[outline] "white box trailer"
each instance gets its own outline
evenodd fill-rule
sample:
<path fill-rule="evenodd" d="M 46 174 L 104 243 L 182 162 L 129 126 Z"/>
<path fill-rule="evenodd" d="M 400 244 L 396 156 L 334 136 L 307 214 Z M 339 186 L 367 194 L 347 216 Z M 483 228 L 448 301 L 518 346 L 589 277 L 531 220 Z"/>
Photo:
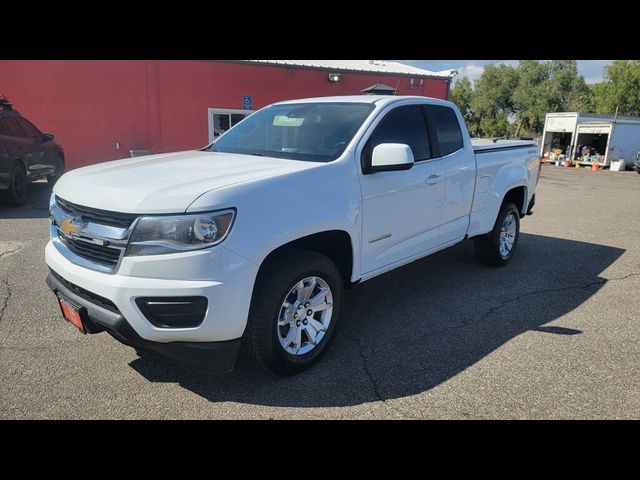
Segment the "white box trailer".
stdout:
<path fill-rule="evenodd" d="M 631 168 L 640 148 L 640 117 L 634 117 L 568 112 L 559 112 L 546 114 L 540 154 L 544 161 L 554 161 L 553 155 L 544 156 L 559 149 L 573 161 L 587 166 L 597 162 L 600 166 L 609 166 L 611 161 L 617 159 L 623 159 L 627 168 Z M 583 152 L 589 151 L 591 155 L 583 156 Z"/>

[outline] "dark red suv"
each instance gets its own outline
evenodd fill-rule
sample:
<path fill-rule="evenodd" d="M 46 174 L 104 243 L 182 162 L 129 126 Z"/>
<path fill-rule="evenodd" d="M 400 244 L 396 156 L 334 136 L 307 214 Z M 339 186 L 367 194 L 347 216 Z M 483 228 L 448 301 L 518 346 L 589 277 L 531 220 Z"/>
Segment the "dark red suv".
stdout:
<path fill-rule="evenodd" d="M 49 133 L 43 133 L 30 122 L 17 112 L 5 97 L 0 95 L 0 201 L 17 206 L 23 205 L 27 201 L 28 186 L 30 182 L 43 178 L 47 178 L 49 183 L 54 183 L 64 173 L 64 153 L 62 147 L 54 141 L 54 136 Z"/>

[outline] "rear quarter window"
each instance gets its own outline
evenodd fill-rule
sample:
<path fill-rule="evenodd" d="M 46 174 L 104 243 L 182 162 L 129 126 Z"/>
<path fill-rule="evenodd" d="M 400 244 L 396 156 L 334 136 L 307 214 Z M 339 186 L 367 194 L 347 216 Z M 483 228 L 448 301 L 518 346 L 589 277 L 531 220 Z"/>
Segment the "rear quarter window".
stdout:
<path fill-rule="evenodd" d="M 438 105 L 429 105 L 427 108 L 430 118 L 430 127 L 434 130 L 439 146 L 439 152 L 440 156 L 446 156 L 462 148 L 463 146 L 463 137 L 459 122 L 455 112 L 452 108 Z"/>

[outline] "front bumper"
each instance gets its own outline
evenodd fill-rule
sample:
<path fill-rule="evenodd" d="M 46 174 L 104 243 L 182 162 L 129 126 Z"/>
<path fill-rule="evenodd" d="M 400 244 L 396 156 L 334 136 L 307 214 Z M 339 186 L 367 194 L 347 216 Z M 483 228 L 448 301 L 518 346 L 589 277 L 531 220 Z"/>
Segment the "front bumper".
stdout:
<path fill-rule="evenodd" d="M 234 340 L 243 335 L 248 315 L 252 292 L 258 266 L 232 252 L 221 245 L 199 251 L 144 257 L 124 257 L 116 273 L 112 274 L 100 272 L 72 263 L 50 241 L 45 248 L 46 262 L 50 269 L 67 281 L 112 302 L 138 336 L 151 342 L 208 342 Z M 196 327 L 170 328 L 160 328 L 148 320 L 135 301 L 141 297 L 192 297 L 197 296 L 207 297 L 208 307 L 203 322 Z"/>
<path fill-rule="evenodd" d="M 120 342 L 138 349 L 148 351 L 162 357 L 208 373 L 216 374 L 229 372 L 233 369 L 241 343 L 240 339 L 212 342 L 188 342 L 180 341 L 163 343 L 147 340 L 140 337 L 117 308 L 112 302 L 77 286 L 63 279 L 57 274 L 50 272 L 47 278 L 47 284 L 54 293 L 60 294 L 86 310 L 86 314 L 83 319 L 89 332 L 96 333 L 105 330 Z"/>

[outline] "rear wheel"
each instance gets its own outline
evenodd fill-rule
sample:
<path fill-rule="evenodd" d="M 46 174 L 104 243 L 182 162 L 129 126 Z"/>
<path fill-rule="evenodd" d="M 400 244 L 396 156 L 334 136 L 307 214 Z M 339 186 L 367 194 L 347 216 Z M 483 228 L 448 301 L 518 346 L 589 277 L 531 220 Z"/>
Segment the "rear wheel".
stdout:
<path fill-rule="evenodd" d="M 249 347 L 254 358 L 260 365 L 279 375 L 292 375 L 309 367 L 318 360 L 328 347 L 335 331 L 340 312 L 343 284 L 340 273 L 331 260 L 316 252 L 299 249 L 287 249 L 280 253 L 265 266 L 256 282 L 250 316 L 250 324 L 247 331 Z"/>
<path fill-rule="evenodd" d="M 13 167 L 8 190 L 3 191 L 3 195 L 9 205 L 16 206 L 21 206 L 26 203 L 28 190 L 28 181 L 24 171 L 20 165 L 16 165 Z"/>
<path fill-rule="evenodd" d="M 515 252 L 519 236 L 519 212 L 515 204 L 511 202 L 504 202 L 500 210 L 493 229 L 489 234 L 475 238 L 475 254 L 477 259 L 486 264 L 499 267 L 506 265 Z"/>
<path fill-rule="evenodd" d="M 64 160 L 61 155 L 58 155 L 54 164 L 54 173 L 47 176 L 47 180 L 49 184 L 54 185 L 57 181 L 64 173 L 65 169 L 65 165 Z"/>

